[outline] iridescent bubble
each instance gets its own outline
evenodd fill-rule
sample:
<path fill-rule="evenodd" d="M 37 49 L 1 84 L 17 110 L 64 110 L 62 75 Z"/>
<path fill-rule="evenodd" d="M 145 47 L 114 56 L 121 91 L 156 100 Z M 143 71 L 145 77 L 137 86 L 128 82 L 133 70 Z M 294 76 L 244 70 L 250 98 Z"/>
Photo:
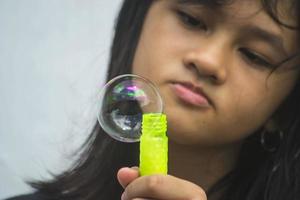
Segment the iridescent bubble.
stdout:
<path fill-rule="evenodd" d="M 131 74 L 126 74 L 114 78 L 105 85 L 100 94 L 98 121 L 105 132 L 115 139 L 124 142 L 134 142 L 139 141 L 141 133 L 142 116 L 146 113 L 162 113 L 163 108 L 162 101 L 158 91 L 153 83 L 143 77 Z"/>

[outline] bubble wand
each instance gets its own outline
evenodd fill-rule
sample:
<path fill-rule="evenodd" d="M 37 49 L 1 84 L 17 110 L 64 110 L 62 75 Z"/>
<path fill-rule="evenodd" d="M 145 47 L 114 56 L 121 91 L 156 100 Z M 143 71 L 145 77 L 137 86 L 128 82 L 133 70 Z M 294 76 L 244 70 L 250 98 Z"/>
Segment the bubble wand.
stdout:
<path fill-rule="evenodd" d="M 168 150 L 168 139 L 166 135 L 167 125 L 166 115 L 162 114 L 162 109 L 163 109 L 161 97 L 153 83 L 142 77 L 130 74 L 126 74 L 114 78 L 105 85 L 100 94 L 100 105 L 99 109 L 98 120 L 104 131 L 113 138 L 119 141 L 126 142 L 135 142 L 140 141 L 140 172 L 141 176 L 155 174 L 167 174 Z"/>

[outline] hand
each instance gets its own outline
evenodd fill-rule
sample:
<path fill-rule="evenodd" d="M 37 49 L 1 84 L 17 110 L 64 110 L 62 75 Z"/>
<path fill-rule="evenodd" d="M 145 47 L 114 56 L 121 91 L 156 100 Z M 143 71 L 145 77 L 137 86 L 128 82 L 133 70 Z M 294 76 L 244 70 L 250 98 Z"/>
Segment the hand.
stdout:
<path fill-rule="evenodd" d="M 196 185 L 188 181 L 181 179 L 175 177 L 170 175 L 158 175 L 144 176 L 140 177 L 139 174 L 138 168 L 121 168 L 118 172 L 117 177 L 120 183 L 125 190 L 122 196 L 122 200 L 140 200 L 144 199 L 161 200 L 207 200 L 206 194 L 203 189 Z"/>

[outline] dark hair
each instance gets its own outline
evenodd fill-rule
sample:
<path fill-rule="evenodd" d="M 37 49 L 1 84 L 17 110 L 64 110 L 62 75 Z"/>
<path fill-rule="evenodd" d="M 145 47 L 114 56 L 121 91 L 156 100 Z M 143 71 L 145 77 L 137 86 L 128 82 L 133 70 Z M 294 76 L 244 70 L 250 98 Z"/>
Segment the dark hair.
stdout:
<path fill-rule="evenodd" d="M 279 111 L 279 118 L 284 126 L 284 136 L 276 152 L 270 153 L 262 149 L 259 140 L 259 134 L 255 133 L 246 140 L 241 151 L 237 165 L 235 169 L 212 187 L 208 194 L 212 194 L 216 191 L 225 188 L 225 195 L 220 199 L 229 200 L 238 200 L 242 199 L 249 200 L 260 199 L 271 200 L 280 200 L 284 199 L 293 200 L 300 199 L 300 151 L 300 106 L 298 105 L 300 101 L 300 81 L 298 81 L 294 90 L 282 105 Z M 105 199 L 106 200 L 120 199 L 122 189 L 118 183 L 116 177 L 117 170 L 122 167 L 138 165 L 138 159 L 139 151 L 138 144 L 134 143 L 127 144 L 116 141 L 110 138 L 102 129 L 97 122 L 89 137 L 80 150 L 80 157 L 75 163 L 73 167 L 59 175 L 54 175 L 53 181 L 43 182 L 34 182 L 30 184 L 39 191 L 46 199 L 83 200 Z M 150 7 L 154 0 L 124 0 L 123 4 L 116 22 L 115 36 L 112 44 L 111 53 L 111 58 L 107 75 L 107 80 L 121 74 L 130 73 L 135 52 L 143 25 L 145 17 Z M 279 20 L 276 10 L 278 0 L 262 0 L 262 4 L 267 12 L 277 23 L 285 24 Z M 299 23 L 300 11 L 299 2 L 296 0 L 291 0 L 297 12 Z M 215 2 L 215 6 L 219 6 L 227 0 L 198 0 L 204 2 Z"/>
<path fill-rule="evenodd" d="M 65 172 L 57 176 L 53 175 L 54 179 L 48 182 L 31 182 L 30 184 L 35 188 L 47 199 L 82 200 L 104 199 L 107 200 L 120 199 L 122 189 L 117 181 L 116 176 L 117 170 L 124 166 L 138 166 L 139 148 L 137 143 L 126 144 L 114 140 L 105 133 L 98 123 L 95 123 L 94 127 L 89 137 L 82 146 L 79 158 L 75 163 L 73 167 Z M 131 66 L 142 28 L 144 19 L 153 0 L 125 0 L 118 16 L 115 30 L 115 34 L 111 49 L 111 56 L 107 76 L 107 81 L 118 75 L 131 72 Z"/>

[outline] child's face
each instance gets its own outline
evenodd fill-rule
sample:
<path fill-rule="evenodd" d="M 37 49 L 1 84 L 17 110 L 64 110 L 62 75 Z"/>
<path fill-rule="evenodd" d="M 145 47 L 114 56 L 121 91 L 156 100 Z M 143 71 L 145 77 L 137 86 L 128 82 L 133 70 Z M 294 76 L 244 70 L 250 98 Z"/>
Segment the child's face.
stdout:
<path fill-rule="evenodd" d="M 178 0 L 164 0 L 154 2 L 147 16 L 136 53 L 133 65 L 133 73 L 146 77 L 154 82 L 159 88 L 165 104 L 164 110 L 168 117 L 169 135 L 171 139 L 184 144 L 193 144 L 214 145 L 227 144 L 240 141 L 254 131 L 263 126 L 290 92 L 294 85 L 298 76 L 298 70 L 277 70 L 270 75 L 273 66 L 297 50 L 297 33 L 279 26 L 261 9 L 259 1 L 237 1 L 227 6 L 212 10 L 199 5 L 180 4 Z M 191 85 L 202 89 L 206 97 L 190 90 Z M 293 22 L 288 18 L 289 22 Z"/>

